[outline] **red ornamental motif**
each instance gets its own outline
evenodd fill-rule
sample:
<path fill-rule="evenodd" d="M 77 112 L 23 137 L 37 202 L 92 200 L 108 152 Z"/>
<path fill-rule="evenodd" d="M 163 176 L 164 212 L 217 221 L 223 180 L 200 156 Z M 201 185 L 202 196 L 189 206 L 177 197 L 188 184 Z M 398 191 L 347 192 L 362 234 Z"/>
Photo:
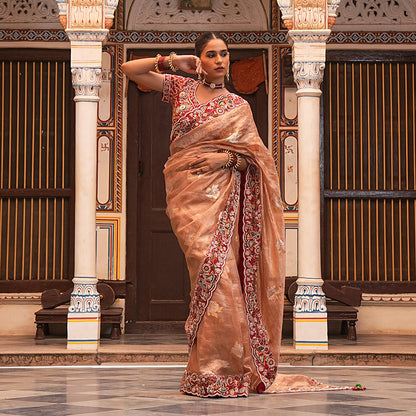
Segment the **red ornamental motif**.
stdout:
<path fill-rule="evenodd" d="M 251 165 L 247 172 L 247 177 L 244 202 L 243 223 L 244 285 L 246 308 L 252 354 L 257 370 L 266 388 L 270 386 L 275 378 L 277 373 L 277 365 L 269 348 L 269 337 L 264 325 L 257 297 L 256 289 L 256 285 L 258 270 L 258 263 L 261 244 L 261 224 L 260 181 L 257 168 Z"/>
<path fill-rule="evenodd" d="M 180 391 L 184 393 L 195 395 L 201 397 L 235 397 L 248 396 L 250 381 L 250 374 L 245 374 L 242 376 L 220 376 L 212 374 L 199 374 L 186 371 L 182 379 Z"/>
<path fill-rule="evenodd" d="M 231 93 L 227 93 L 213 99 L 203 104 L 199 103 L 196 97 L 196 92 L 199 82 L 189 78 L 166 74 L 163 86 L 162 100 L 170 103 L 173 106 L 171 142 L 177 138 L 190 131 L 202 124 L 239 106 L 247 103 L 243 98 Z"/>

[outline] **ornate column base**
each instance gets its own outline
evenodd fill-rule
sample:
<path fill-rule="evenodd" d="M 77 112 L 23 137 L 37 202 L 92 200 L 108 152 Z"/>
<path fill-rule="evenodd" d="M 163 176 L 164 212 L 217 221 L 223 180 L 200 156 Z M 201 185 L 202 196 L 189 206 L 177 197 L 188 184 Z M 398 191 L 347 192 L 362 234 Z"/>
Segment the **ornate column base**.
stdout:
<path fill-rule="evenodd" d="M 293 309 L 294 346 L 296 349 L 321 350 L 328 350 L 327 322 L 327 312 L 325 300 L 325 295 L 322 289 L 323 280 L 318 278 L 301 277 L 297 279 L 298 288 L 295 297 L 295 301 Z"/>
<path fill-rule="evenodd" d="M 77 277 L 73 279 L 74 285 L 74 289 L 71 296 L 70 306 L 68 310 L 67 331 L 67 348 L 75 350 L 97 350 L 99 345 L 101 316 L 100 309 L 100 297 L 96 287 L 97 279 L 89 277 Z"/>

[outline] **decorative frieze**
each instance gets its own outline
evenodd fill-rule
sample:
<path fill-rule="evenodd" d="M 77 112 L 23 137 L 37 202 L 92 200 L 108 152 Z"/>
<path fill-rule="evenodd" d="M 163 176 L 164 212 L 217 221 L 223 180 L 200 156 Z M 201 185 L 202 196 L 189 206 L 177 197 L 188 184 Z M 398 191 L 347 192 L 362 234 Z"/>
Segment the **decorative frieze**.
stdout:
<path fill-rule="evenodd" d="M 378 294 L 362 293 L 362 299 L 363 305 L 381 304 L 385 304 L 401 306 L 406 305 L 412 305 L 416 304 L 416 293 L 389 294 Z"/>
<path fill-rule="evenodd" d="M 268 12 L 262 6 L 260 1 L 254 8 L 252 0 L 241 0 L 237 1 L 221 0 L 212 0 L 212 9 L 204 10 L 185 10 L 179 8 L 179 1 L 165 0 L 161 0 L 149 2 L 148 0 L 132 0 L 126 3 L 128 12 L 126 14 L 126 27 L 131 30 L 138 29 L 143 29 L 152 30 L 156 27 L 162 27 L 166 30 L 178 29 L 179 30 L 189 30 L 196 29 L 202 25 L 207 30 L 237 30 L 243 27 L 258 30 L 265 30 L 268 26 Z"/>
<path fill-rule="evenodd" d="M 36 1 L 32 0 L 22 0 L 4 1 L 4 0 L 0 2 L 0 23 L 3 28 L 8 27 L 24 26 L 33 28 L 38 27 L 50 28 L 54 27 L 58 28 L 59 24 L 58 17 L 59 13 L 57 5 L 54 0 L 40 0 Z"/>
<path fill-rule="evenodd" d="M 87 29 L 95 29 L 104 28 L 104 7 L 103 0 L 69 0 L 68 5 L 68 12 L 67 16 L 68 20 L 68 28 Z"/>
<path fill-rule="evenodd" d="M 338 11 L 338 19 L 337 23 L 342 24 L 363 24 L 363 23 L 372 25 L 393 24 L 404 24 L 415 23 L 412 17 L 414 14 L 414 2 L 410 1 L 396 0 L 392 1 L 368 0 L 348 0 L 343 2 Z"/>
<path fill-rule="evenodd" d="M 396 0 L 392 1 L 388 0 L 346 0 L 341 3 L 338 9 L 338 15 L 336 21 L 335 30 L 363 30 L 376 29 L 377 27 L 381 30 L 397 30 L 399 25 L 408 29 L 416 28 L 416 10 L 414 0 Z"/>
<path fill-rule="evenodd" d="M 294 0 L 294 29 L 301 30 L 315 30 L 326 29 L 327 21 L 327 0 Z"/>
<path fill-rule="evenodd" d="M 100 30 L 101 29 L 95 30 L 84 30 L 70 29 L 66 29 L 66 33 L 70 41 L 79 41 L 86 42 L 84 41 L 93 42 L 103 42 L 107 38 L 108 34 L 108 30 L 104 29 Z"/>
<path fill-rule="evenodd" d="M 332 32 L 327 43 L 347 46 L 352 44 L 373 45 L 394 45 L 398 47 L 405 45 L 412 45 L 416 43 L 416 32 L 410 31 L 400 31 L 401 26 L 396 26 L 394 31 L 384 32 L 378 31 L 356 32 Z M 194 43 L 198 35 L 198 32 L 159 32 L 137 31 L 122 31 L 110 30 L 106 44 L 114 44 L 122 46 L 126 44 L 134 44 L 141 43 L 150 45 L 159 44 L 171 44 L 169 43 L 185 44 Z M 25 42 L 67 42 L 68 38 L 67 34 L 64 30 L 46 29 L 41 30 L 31 29 L 0 29 L 0 41 Z M 284 31 L 278 32 L 224 32 L 227 42 L 231 45 L 243 45 L 247 44 L 254 45 L 266 45 L 283 46 L 288 44 L 288 32 Z"/>

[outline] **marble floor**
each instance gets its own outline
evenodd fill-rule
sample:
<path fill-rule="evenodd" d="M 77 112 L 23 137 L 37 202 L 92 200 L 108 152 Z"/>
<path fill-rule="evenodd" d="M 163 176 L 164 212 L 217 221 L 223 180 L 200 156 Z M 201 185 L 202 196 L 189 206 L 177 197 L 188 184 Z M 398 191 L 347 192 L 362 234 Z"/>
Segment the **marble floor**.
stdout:
<path fill-rule="evenodd" d="M 342 386 L 360 383 L 368 388 L 364 391 L 341 391 L 306 393 L 270 394 L 252 394 L 248 398 L 230 399 L 204 399 L 183 395 L 177 391 L 184 365 L 159 365 L 103 366 L 51 367 L 0 367 L 0 416 L 11 415 L 15 416 L 32 415 L 40 416 L 93 415 L 113 416 L 158 415 L 204 415 L 257 416 L 306 416 L 341 415 L 345 416 L 384 415 L 416 415 L 416 368 L 372 367 L 304 367 L 282 366 L 280 372 L 289 374 L 294 373 L 311 376 L 325 383 Z"/>

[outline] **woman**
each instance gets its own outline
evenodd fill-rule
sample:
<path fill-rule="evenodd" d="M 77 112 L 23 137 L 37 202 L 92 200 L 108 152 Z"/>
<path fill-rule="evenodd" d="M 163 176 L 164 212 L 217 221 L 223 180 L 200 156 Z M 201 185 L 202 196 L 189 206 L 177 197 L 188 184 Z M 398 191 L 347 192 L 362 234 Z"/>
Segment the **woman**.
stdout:
<path fill-rule="evenodd" d="M 162 92 L 162 99 L 173 106 L 170 156 L 164 169 L 167 198 L 167 213 L 186 259 L 191 281 L 191 295 L 190 312 L 185 326 L 189 345 L 189 360 L 181 385 L 182 392 L 203 397 L 228 397 L 247 396 L 250 391 L 263 392 L 275 382 L 272 391 L 287 391 L 294 383 L 306 381 L 300 376 L 276 382 L 277 364 L 281 339 L 284 287 L 284 230 L 278 178 L 274 161 L 259 137 L 248 103 L 240 97 L 227 91 L 224 81 L 228 74 L 230 62 L 227 44 L 219 35 L 209 32 L 202 35 L 195 44 L 196 56 L 171 54 L 167 57 L 146 58 L 125 63 L 121 68 L 130 79 Z M 162 73 L 169 68 L 174 71 L 178 69 L 190 74 L 197 74 L 201 81 Z"/>

